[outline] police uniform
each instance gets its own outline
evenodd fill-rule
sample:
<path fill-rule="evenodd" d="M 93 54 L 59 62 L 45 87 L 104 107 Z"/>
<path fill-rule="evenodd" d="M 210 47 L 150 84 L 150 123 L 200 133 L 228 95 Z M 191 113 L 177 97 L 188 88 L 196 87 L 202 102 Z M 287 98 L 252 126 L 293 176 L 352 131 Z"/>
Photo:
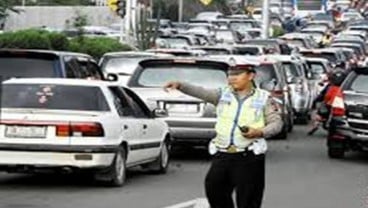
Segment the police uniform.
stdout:
<path fill-rule="evenodd" d="M 246 138 L 241 134 L 240 126 L 246 126 L 257 129 L 261 129 L 265 138 L 278 134 L 281 130 L 283 124 L 278 106 L 272 99 L 267 91 L 256 88 L 253 88 L 249 94 L 244 97 L 239 96 L 231 87 L 226 87 L 222 89 L 212 90 L 183 83 L 181 83 L 179 89 L 184 93 L 201 99 L 216 105 L 217 109 L 216 137 L 210 142 L 209 149 L 210 153 L 214 155 L 212 163 L 205 180 L 205 186 L 207 198 L 210 204 L 211 208 L 233 208 L 232 192 L 236 190 L 236 203 L 238 208 L 257 208 L 261 207 L 265 182 L 265 154 L 267 150 L 267 145 L 264 138 Z"/>

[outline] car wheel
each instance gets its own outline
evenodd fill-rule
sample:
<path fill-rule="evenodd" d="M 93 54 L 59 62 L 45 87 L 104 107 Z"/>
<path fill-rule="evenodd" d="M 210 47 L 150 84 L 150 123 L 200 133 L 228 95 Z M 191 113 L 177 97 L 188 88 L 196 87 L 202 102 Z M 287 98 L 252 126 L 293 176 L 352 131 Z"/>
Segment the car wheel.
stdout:
<path fill-rule="evenodd" d="M 114 159 L 111 165 L 106 169 L 95 174 L 95 179 L 104 183 L 105 185 L 114 187 L 118 187 L 123 186 L 126 180 L 126 153 L 125 149 L 121 147 L 117 151 L 115 155 Z"/>
<path fill-rule="evenodd" d="M 156 160 L 150 163 L 145 166 L 146 167 L 151 171 L 155 173 L 163 174 L 167 172 L 170 160 L 170 144 L 165 140 L 162 145 L 159 156 L 158 157 Z"/>
<path fill-rule="evenodd" d="M 344 158 L 345 154 L 345 152 L 343 148 L 333 148 L 329 147 L 328 150 L 328 155 L 330 158 L 334 158 L 339 159 Z"/>

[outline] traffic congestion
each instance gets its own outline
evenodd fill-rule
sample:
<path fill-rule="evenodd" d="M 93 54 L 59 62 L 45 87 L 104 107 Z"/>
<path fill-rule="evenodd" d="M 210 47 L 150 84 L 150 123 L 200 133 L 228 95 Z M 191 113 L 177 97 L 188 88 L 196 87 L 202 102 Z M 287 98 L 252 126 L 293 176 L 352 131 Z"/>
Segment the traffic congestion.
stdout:
<path fill-rule="evenodd" d="M 157 20 L 157 37 L 150 39 L 150 47 L 145 50 L 119 51 L 105 53 L 98 59 L 87 53 L 26 48 L 0 48 L 1 89 L 0 146 L 0 171 L 14 174 L 54 172 L 63 174 L 82 173 L 107 187 L 122 187 L 129 178 L 128 170 L 139 167 L 152 176 L 169 173 L 178 150 L 201 149 L 212 157 L 210 148 L 212 139 L 218 137 L 219 112 L 216 103 L 208 102 L 212 94 L 206 96 L 207 100 L 183 93 L 180 87 L 169 89 L 164 88 L 173 80 L 207 89 L 224 89 L 229 83 L 232 69 L 251 67 L 255 74 L 252 84 L 255 88 L 267 92 L 274 108 L 280 116 L 280 130 L 266 140 L 292 143 L 301 128 L 306 139 L 322 133 L 325 155 L 320 159 L 343 160 L 353 152 L 366 152 L 368 148 L 368 1 L 332 0 L 326 2 L 326 8 L 304 11 L 292 2 L 270 0 L 268 22 L 263 21 L 261 4 L 248 4 L 241 13 L 225 14 L 218 11 L 202 11 L 187 21 L 175 22 L 168 19 Z M 102 31 L 94 36 L 107 36 Z M 238 4 L 245 1 L 231 1 L 231 4 Z M 285 32 L 276 34 L 281 29 Z"/>

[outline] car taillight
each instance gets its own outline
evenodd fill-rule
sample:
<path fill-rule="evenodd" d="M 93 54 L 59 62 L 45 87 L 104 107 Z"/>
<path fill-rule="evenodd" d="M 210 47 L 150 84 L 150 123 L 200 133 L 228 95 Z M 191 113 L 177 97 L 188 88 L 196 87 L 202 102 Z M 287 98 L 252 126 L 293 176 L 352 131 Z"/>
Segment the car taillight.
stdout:
<path fill-rule="evenodd" d="M 284 91 L 282 90 L 275 90 L 271 92 L 272 96 L 279 97 L 283 97 L 284 93 L 283 95 Z"/>
<path fill-rule="evenodd" d="M 100 123 L 92 122 L 72 122 L 68 124 L 60 124 L 56 125 L 56 135 L 62 137 L 74 136 L 87 137 L 100 137 L 104 136 L 104 130 L 101 124 Z"/>
<path fill-rule="evenodd" d="M 338 95 L 336 95 L 334 99 L 331 108 L 332 106 L 332 116 L 335 116 L 340 117 L 345 115 L 345 107 L 343 97 L 341 93 Z"/>

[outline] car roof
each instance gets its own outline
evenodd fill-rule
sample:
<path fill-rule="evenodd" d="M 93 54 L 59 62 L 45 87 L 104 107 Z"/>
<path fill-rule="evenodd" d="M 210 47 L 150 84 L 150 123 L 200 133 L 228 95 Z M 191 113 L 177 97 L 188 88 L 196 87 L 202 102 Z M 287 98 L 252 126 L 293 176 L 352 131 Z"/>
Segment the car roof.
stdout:
<path fill-rule="evenodd" d="M 106 56 L 123 57 L 138 57 L 136 56 L 148 57 L 159 56 L 157 57 L 164 56 L 172 56 L 172 55 L 165 53 L 159 53 L 143 51 L 125 51 L 123 52 L 112 52 L 106 53 L 102 56 Z"/>
<path fill-rule="evenodd" d="M 67 51 L 61 51 L 51 50 L 33 49 L 16 49 L 10 48 L 12 49 L 5 48 L 1 48 L 0 51 L 0 53 L 9 53 L 7 52 L 14 53 L 40 53 L 49 54 L 53 54 L 57 56 L 64 55 L 76 55 L 80 56 L 91 57 L 90 55 L 82 53 L 71 52 Z"/>
<path fill-rule="evenodd" d="M 2 84 L 51 84 L 66 85 L 81 86 L 102 87 L 113 86 L 114 82 L 103 81 L 99 80 L 76 79 L 56 78 L 13 78 L 2 82 L 4 83 Z"/>
<path fill-rule="evenodd" d="M 328 63 L 329 61 L 327 59 L 323 58 L 307 57 L 303 57 L 308 61 L 323 62 L 324 62 Z"/>

